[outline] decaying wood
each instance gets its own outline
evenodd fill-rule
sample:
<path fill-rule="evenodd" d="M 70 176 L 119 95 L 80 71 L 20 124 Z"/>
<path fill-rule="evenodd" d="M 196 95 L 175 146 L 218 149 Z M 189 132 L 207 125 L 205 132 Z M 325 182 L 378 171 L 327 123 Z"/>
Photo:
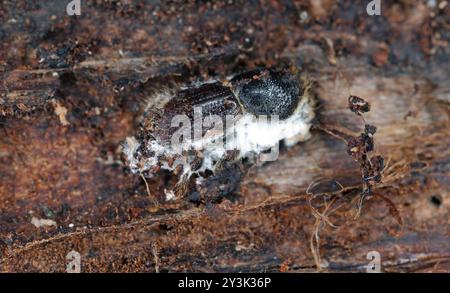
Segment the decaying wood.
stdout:
<path fill-rule="evenodd" d="M 450 205 L 449 96 L 448 37 L 450 8 L 409 1 L 383 5 L 383 16 L 373 17 L 365 15 L 365 5 L 351 1 L 321 1 L 319 6 L 303 1 L 257 4 L 248 1 L 227 3 L 142 4 L 134 1 L 95 1 L 85 4 L 80 17 L 65 16 L 65 1 L 53 1 L 45 6 L 27 0 L 17 4 L 6 1 L 0 9 L 1 27 L 0 73 L 3 81 L 0 93 L 0 271 L 66 271 L 66 254 L 73 249 L 81 254 L 82 271 L 149 271 L 154 272 L 203 271 L 207 272 L 264 271 L 304 272 L 317 270 L 311 243 L 312 236 L 319 240 L 316 247 L 322 271 L 366 271 L 368 251 L 379 251 L 382 271 L 450 271 L 449 209 Z M 371 111 L 363 116 L 366 122 L 377 126 L 374 151 L 387 159 L 382 182 L 373 189 L 376 195 L 365 202 L 356 220 L 354 199 L 361 189 L 361 175 L 357 164 L 348 156 L 345 142 L 315 126 L 309 141 L 281 151 L 277 161 L 252 167 L 240 187 L 237 202 L 225 200 L 212 206 L 194 205 L 184 199 L 165 201 L 164 187 L 175 179 L 164 175 L 148 180 L 150 195 L 142 178 L 131 174 L 122 163 L 120 144 L 137 126 L 143 100 L 160 87 L 231 75 L 248 67 L 294 65 L 314 79 L 319 104 L 317 125 L 326 125 L 348 135 L 358 135 L 363 129 L 362 121 L 347 109 L 348 95 L 358 95 L 371 103 Z M 342 206 L 330 213 L 324 209 L 332 195 L 338 197 Z M 404 222 L 400 225 L 382 196 L 394 203 Z M 32 221 L 33 217 L 52 221 Z M 323 222 L 316 220 L 326 212 Z"/>

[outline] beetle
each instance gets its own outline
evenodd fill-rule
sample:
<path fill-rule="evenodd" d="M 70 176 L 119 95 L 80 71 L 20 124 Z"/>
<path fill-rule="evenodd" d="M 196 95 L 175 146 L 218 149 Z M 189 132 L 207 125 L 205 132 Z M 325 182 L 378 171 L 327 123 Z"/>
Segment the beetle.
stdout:
<path fill-rule="evenodd" d="M 175 196 L 180 197 L 186 195 L 193 184 L 191 193 L 201 191 L 202 197 L 214 190 L 212 197 L 221 198 L 233 192 L 245 171 L 239 167 L 243 159 L 257 160 L 259 156 L 273 147 L 278 155 L 278 145 L 281 140 L 289 147 L 310 137 L 309 131 L 314 117 L 314 99 L 311 82 L 308 78 L 287 70 L 278 71 L 264 68 L 258 68 L 229 77 L 222 81 L 209 81 L 178 89 L 162 91 L 149 98 L 138 130 L 134 136 L 127 137 L 123 145 L 123 151 L 127 164 L 133 173 L 151 177 L 162 169 L 168 170 L 180 177 L 174 188 Z M 232 187 L 226 187 L 225 181 L 232 181 Z M 214 188 L 210 182 L 215 182 L 222 188 Z M 238 179 L 228 180 L 235 173 Z M 227 178 L 220 180 L 225 173 Z"/>

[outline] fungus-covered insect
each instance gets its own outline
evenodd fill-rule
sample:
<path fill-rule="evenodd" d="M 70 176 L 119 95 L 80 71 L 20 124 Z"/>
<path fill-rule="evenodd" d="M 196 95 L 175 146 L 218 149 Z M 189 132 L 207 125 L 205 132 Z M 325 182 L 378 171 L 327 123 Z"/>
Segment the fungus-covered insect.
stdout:
<path fill-rule="evenodd" d="M 126 160 L 133 173 L 151 177 L 161 169 L 169 170 L 180 177 L 174 189 L 176 196 L 183 196 L 189 191 L 198 199 L 208 194 L 214 198 L 220 198 L 233 192 L 244 172 L 240 166 L 242 158 L 269 160 L 276 159 L 278 152 L 278 143 L 283 140 L 288 147 L 308 138 L 310 126 L 314 117 L 314 108 L 310 81 L 290 72 L 258 69 L 234 76 L 224 81 L 212 81 L 174 91 L 169 90 L 161 92 L 149 98 L 137 135 L 127 138 L 123 145 Z"/>

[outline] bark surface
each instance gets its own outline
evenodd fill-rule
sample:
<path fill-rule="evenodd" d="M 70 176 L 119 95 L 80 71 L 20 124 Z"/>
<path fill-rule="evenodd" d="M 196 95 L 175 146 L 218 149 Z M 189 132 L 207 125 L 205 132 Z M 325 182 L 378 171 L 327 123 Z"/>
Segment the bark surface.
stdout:
<path fill-rule="evenodd" d="M 449 208 L 450 204 L 449 68 L 450 5 L 429 6 L 432 1 L 398 1 L 394 5 L 382 0 L 382 16 L 367 16 L 366 1 L 238 1 L 169 3 L 141 3 L 137 1 L 82 1 L 81 16 L 66 16 L 66 1 L 3 1 L 0 7 L 0 200 L 0 272 L 66 271 L 66 256 L 72 249 L 80 253 L 82 272 L 122 271 L 192 272 L 282 271 L 297 272 L 316 271 L 317 255 L 323 271 L 365 271 L 370 250 L 380 252 L 382 272 L 415 271 L 450 272 Z M 365 202 L 359 218 L 354 219 L 354 201 L 362 187 L 359 165 L 348 155 L 345 142 L 318 129 L 313 129 L 311 140 L 281 151 L 277 161 L 251 168 L 241 184 L 237 202 L 225 200 L 211 207 L 197 206 L 184 199 L 165 201 L 164 188 L 175 180 L 168 174 L 149 180 L 150 197 L 142 179 L 130 173 L 121 161 L 120 143 L 136 129 L 143 103 L 155 90 L 210 78 L 223 77 L 256 66 L 281 66 L 292 65 L 311 76 L 321 103 L 317 110 L 320 123 L 338 128 L 348 134 L 358 135 L 363 129 L 362 120 L 347 109 L 348 95 L 356 95 L 370 102 L 372 110 L 364 116 L 366 122 L 379 127 L 375 137 L 376 152 L 387 159 L 382 182 L 374 188 L 375 196 Z M 325 223 L 312 211 L 309 198 L 320 213 L 333 193 L 344 205 L 330 214 Z M 399 211 L 404 225 L 399 225 L 391 206 L 380 197 L 390 198 Z"/>

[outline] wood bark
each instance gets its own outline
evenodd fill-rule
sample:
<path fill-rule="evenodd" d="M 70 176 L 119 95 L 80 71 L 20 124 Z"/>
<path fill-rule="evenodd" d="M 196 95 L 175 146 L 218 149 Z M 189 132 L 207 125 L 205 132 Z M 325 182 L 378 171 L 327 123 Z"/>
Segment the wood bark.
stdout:
<path fill-rule="evenodd" d="M 122 271 L 179 272 L 314 272 L 318 270 L 310 239 L 317 234 L 321 270 L 331 272 L 366 271 L 369 251 L 380 252 L 382 272 L 450 272 L 449 208 L 450 204 L 449 100 L 449 6 L 430 6 L 424 1 L 400 1 L 394 4 L 383 3 L 382 16 L 367 16 L 363 1 L 324 1 L 236 2 L 226 3 L 142 3 L 138 1 L 83 1 L 82 16 L 66 16 L 65 2 L 5 1 L 0 8 L 0 71 L 2 83 L 0 90 L 0 269 L 5 272 L 66 271 L 66 254 L 73 250 L 80 253 L 82 272 Z M 317 125 L 327 125 L 356 136 L 363 130 L 363 121 L 347 109 L 347 98 L 351 93 L 371 102 L 371 111 L 364 116 L 365 121 L 379 128 L 375 136 L 376 153 L 387 159 L 382 182 L 374 188 L 374 193 L 390 199 L 399 211 L 404 225 L 399 225 L 388 203 L 375 196 L 364 203 L 359 217 L 355 219 L 355 200 L 361 188 L 361 175 L 357 164 L 348 154 L 345 142 L 317 128 L 313 129 L 311 139 L 290 148 L 283 148 L 277 161 L 252 167 L 239 187 L 239 196 L 236 202 L 225 200 L 211 207 L 197 206 L 184 199 L 165 201 L 164 188 L 174 180 L 168 173 L 149 180 L 150 197 L 142 179 L 130 173 L 121 160 L 120 144 L 138 125 L 143 103 L 155 90 L 211 78 L 220 78 L 257 66 L 294 66 L 314 79 L 319 104 Z M 343 205 L 328 216 L 329 224 L 320 221 L 311 208 L 309 199 L 320 212 L 333 193 Z"/>

